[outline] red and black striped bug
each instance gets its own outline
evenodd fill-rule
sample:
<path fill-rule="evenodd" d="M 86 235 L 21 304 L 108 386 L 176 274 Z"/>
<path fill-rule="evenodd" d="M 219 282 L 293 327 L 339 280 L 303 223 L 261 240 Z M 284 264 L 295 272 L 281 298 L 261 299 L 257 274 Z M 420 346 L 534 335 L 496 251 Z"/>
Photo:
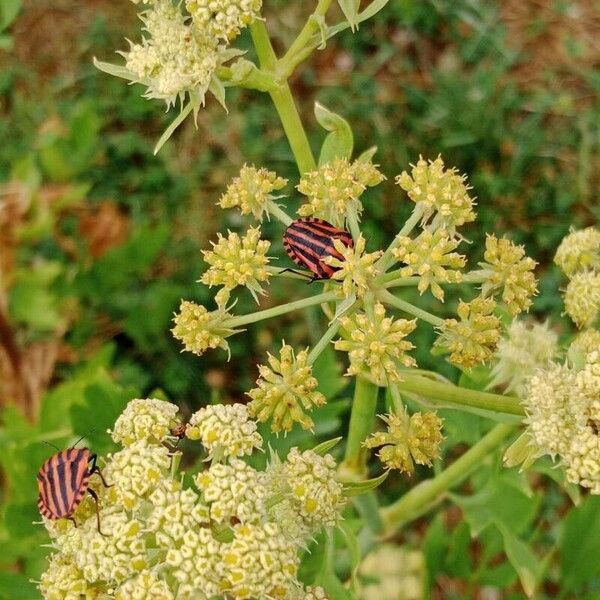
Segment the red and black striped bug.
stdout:
<path fill-rule="evenodd" d="M 96 463 L 97 455 L 86 448 L 72 448 L 60 451 L 53 455 L 43 464 L 38 473 L 37 478 L 39 495 L 38 506 L 41 514 L 48 519 L 54 520 L 65 518 L 72 521 L 76 528 L 77 524 L 72 515 L 83 500 L 84 495 L 87 491 L 95 501 L 98 531 L 101 535 L 98 501 L 98 496 L 89 486 L 89 479 L 94 473 L 98 474 L 104 486 L 109 487 Z"/>
<path fill-rule="evenodd" d="M 353 241 L 350 233 L 342 229 L 337 228 L 328 222 L 318 218 L 308 217 L 295 220 L 287 228 L 283 237 L 284 248 L 289 257 L 299 265 L 310 270 L 313 274 L 312 281 L 330 279 L 338 269 L 325 263 L 323 259 L 330 256 L 343 261 L 343 256 L 337 251 L 333 243 L 333 239 L 338 239 L 347 247 L 353 247 Z"/>

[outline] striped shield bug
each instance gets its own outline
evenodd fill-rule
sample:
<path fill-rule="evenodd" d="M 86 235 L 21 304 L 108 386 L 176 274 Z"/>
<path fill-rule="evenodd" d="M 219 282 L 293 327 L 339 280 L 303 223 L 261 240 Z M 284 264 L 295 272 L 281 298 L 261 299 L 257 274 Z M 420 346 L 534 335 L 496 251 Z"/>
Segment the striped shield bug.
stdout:
<path fill-rule="evenodd" d="M 97 494 L 89 486 L 89 479 L 94 473 L 98 474 L 104 486 L 109 487 L 96 463 L 97 455 L 86 448 L 72 448 L 57 452 L 46 461 L 39 470 L 37 477 L 39 495 L 38 506 L 41 514 L 48 519 L 54 520 L 65 518 L 72 521 L 76 528 L 77 524 L 72 515 L 83 500 L 84 495 L 87 491 L 95 501 L 98 532 L 102 534 L 100 527 L 100 520 Z"/>
<path fill-rule="evenodd" d="M 288 226 L 284 234 L 283 241 L 284 248 L 289 257 L 299 265 L 310 270 L 313 274 L 312 281 L 330 279 L 337 269 L 325 263 L 323 259 L 331 256 L 343 261 L 343 256 L 337 251 L 333 243 L 333 239 L 338 239 L 347 247 L 353 247 L 353 241 L 350 233 L 342 229 L 337 228 L 328 222 L 318 218 L 308 217 L 295 220 Z"/>

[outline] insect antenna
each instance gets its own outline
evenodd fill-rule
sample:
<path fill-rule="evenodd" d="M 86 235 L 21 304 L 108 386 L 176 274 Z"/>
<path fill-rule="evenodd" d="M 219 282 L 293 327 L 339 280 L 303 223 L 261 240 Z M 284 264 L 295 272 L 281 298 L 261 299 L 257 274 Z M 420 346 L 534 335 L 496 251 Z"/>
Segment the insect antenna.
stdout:
<path fill-rule="evenodd" d="M 59 452 L 61 452 L 60 448 L 59 448 L 55 445 L 45 440 L 42 440 L 43 443 L 55 449 Z"/>
<path fill-rule="evenodd" d="M 86 437 L 91 433 L 95 432 L 97 429 L 98 428 L 93 428 L 80 437 L 71 447 L 73 449 Z"/>

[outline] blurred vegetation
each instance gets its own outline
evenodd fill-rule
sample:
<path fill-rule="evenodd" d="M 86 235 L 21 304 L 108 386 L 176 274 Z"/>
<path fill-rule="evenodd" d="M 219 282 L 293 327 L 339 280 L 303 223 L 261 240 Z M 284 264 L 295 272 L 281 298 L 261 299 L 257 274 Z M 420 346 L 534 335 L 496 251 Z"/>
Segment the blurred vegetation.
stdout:
<path fill-rule="evenodd" d="M 195 283 L 203 269 L 201 253 L 217 230 L 239 226 L 236 215 L 220 213 L 214 205 L 227 183 L 245 161 L 266 166 L 295 181 L 293 158 L 267 96 L 237 89 L 228 95 L 229 115 L 213 102 L 199 115 L 197 131 L 189 119 L 156 157 L 152 146 L 172 117 L 157 103 L 140 98 L 141 90 L 94 70 L 91 57 L 109 58 L 136 29 L 135 6 L 124 0 L 53 0 L 0 0 L 0 405 L 4 405 L 0 435 L 0 547 L 0 599 L 36 598 L 31 579 L 43 568 L 45 534 L 37 521 L 35 473 L 49 451 L 42 440 L 61 445 L 83 434 L 98 453 L 112 450 L 104 432 L 130 397 L 156 395 L 177 401 L 186 413 L 213 400 L 241 399 L 256 377 L 255 365 L 284 333 L 286 341 L 308 345 L 318 311 L 252 330 L 231 340 L 232 358 L 226 365 L 222 352 L 199 358 L 183 354 L 168 332 L 172 315 L 181 297 L 208 302 L 207 291 Z M 568 324 L 561 319 L 560 279 L 550 260 L 558 242 L 569 228 L 594 224 L 599 216 L 600 131 L 599 12 L 593 0 L 566 2 L 395 0 L 354 35 L 345 32 L 305 64 L 292 82 L 314 149 L 323 139 L 311 110 L 316 99 L 351 122 L 359 152 L 376 144 L 376 159 L 389 180 L 366 197 L 365 227 L 373 247 L 379 247 L 397 231 L 411 209 L 392 179 L 420 155 L 433 158 L 439 154 L 468 175 L 478 200 L 478 222 L 467 229 L 473 258 L 479 258 L 485 231 L 507 233 L 539 261 L 540 291 L 532 312 L 562 324 L 561 334 L 569 335 Z M 506 598 L 524 597 L 517 578 L 541 586 L 538 597 L 600 598 L 600 501 L 576 496 L 579 509 L 549 481 L 559 475 L 543 462 L 534 478 L 502 470 L 499 456 L 453 498 L 453 506 L 405 532 L 399 541 L 424 552 L 423 586 L 433 598 L 472 598 L 494 587 Z M 317 435 L 330 436 L 338 430 L 350 397 L 332 352 L 316 365 L 326 394 L 340 399 L 321 410 Z M 266 1 L 266 17 L 278 48 L 287 46 L 310 8 L 307 2 Z M 453 456 L 482 437 L 489 425 L 482 418 L 445 411 L 447 456 Z M 417 361 L 426 368 L 432 365 L 430 332 L 417 332 Z M 270 303 L 301 293 L 301 282 L 295 288 L 274 284 Z M 390 476 L 386 491 L 392 499 L 415 483 Z M 276 442 L 286 446 L 309 441 L 300 434 Z M 266 235 L 280 236 L 277 226 L 265 226 Z M 282 257 L 280 240 L 273 238 L 273 252 Z"/>

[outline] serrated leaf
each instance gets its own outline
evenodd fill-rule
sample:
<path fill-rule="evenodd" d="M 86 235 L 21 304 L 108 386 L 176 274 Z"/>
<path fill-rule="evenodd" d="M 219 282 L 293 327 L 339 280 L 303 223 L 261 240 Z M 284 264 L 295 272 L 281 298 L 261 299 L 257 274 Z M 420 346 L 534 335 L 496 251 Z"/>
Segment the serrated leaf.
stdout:
<path fill-rule="evenodd" d="M 319 444 L 312 449 L 312 451 L 321 456 L 323 456 L 326 454 L 341 441 L 342 437 L 338 437 L 330 440 L 325 441 Z"/>
<path fill-rule="evenodd" d="M 325 139 L 322 146 L 319 161 L 320 166 L 336 158 L 345 158 L 349 160 L 352 156 L 353 144 L 353 136 L 351 128 L 348 122 L 342 117 L 331 111 L 317 101 L 314 110 L 315 116 L 319 124 L 325 129 L 330 132 Z"/>
<path fill-rule="evenodd" d="M 343 492 L 346 497 L 349 497 L 362 494 L 378 487 L 387 477 L 390 471 L 386 471 L 378 477 L 358 482 L 343 482 Z"/>

